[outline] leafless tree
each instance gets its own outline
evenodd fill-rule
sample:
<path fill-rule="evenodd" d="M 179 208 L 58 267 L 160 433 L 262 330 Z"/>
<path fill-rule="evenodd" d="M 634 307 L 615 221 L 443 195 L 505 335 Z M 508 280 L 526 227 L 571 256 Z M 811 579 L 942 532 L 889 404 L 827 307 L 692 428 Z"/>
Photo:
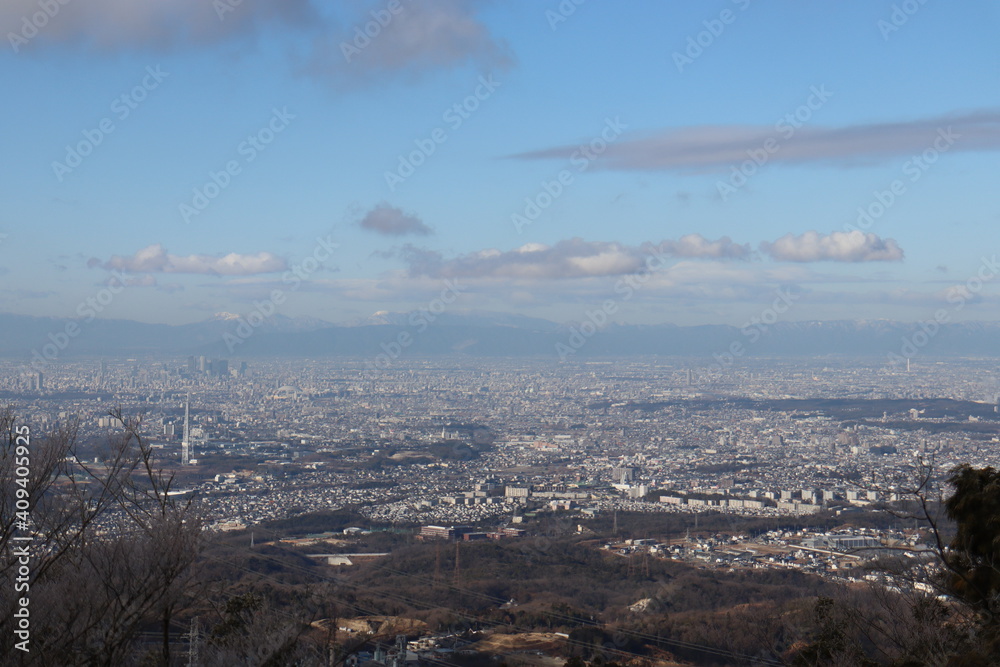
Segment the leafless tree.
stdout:
<path fill-rule="evenodd" d="M 85 464 L 78 455 L 78 428 L 74 423 L 61 426 L 44 437 L 31 433 L 28 515 L 31 521 L 30 652 L 5 649 L 0 664 L 127 665 L 135 654 L 141 632 L 159 625 L 161 636 L 158 663 L 171 664 L 171 628 L 175 615 L 187 604 L 192 568 L 201 544 L 202 525 L 192 498 L 172 495 L 174 477 L 158 467 L 151 446 L 141 431 L 141 419 L 127 417 L 118 409 L 111 412 L 120 426 L 105 446 L 100 464 Z M 0 477 L 4 482 L 0 516 L 0 568 L 5 592 L 13 590 L 16 561 L 11 542 L 19 531 L 12 480 L 17 450 L 18 419 L 9 407 L 0 414 Z M 13 637 L 12 614 L 16 601 L 4 594 L 0 612 L 0 635 L 6 643 Z"/>
<path fill-rule="evenodd" d="M 859 646 L 867 647 L 864 656 L 874 664 L 911 665 L 988 664 L 995 652 L 991 646 L 996 608 L 992 605 L 997 596 L 994 583 L 1000 580 L 1000 568 L 987 549 L 981 558 L 973 554 L 973 542 L 989 532 L 997 514 L 989 505 L 1000 506 L 1000 485 L 995 492 L 977 485 L 977 481 L 991 482 L 992 471 L 964 466 L 943 475 L 933 459 L 918 459 L 911 471 L 872 481 L 883 497 L 892 499 L 881 507 L 901 522 L 922 527 L 928 545 L 885 545 L 889 553 L 865 564 L 866 582 L 844 587 L 839 595 L 828 602 L 828 616 L 837 620 L 828 626 L 827 639 L 835 626 L 840 640 L 831 652 L 829 641 L 824 648 L 827 659 L 848 657 Z M 982 514 L 983 526 L 955 524 L 955 503 L 965 497 L 972 505 L 971 516 Z M 970 489 L 962 489 L 963 476 L 971 479 Z M 821 660 L 809 664 L 832 664 Z"/>

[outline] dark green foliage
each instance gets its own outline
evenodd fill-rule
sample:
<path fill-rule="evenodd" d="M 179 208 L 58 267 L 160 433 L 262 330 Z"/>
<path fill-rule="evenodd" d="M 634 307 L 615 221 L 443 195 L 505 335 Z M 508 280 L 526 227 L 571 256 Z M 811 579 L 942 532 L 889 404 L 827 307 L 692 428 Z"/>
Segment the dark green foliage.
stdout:
<path fill-rule="evenodd" d="M 991 467 L 979 468 L 964 465 L 955 469 L 948 482 L 956 489 L 945 505 L 948 516 L 956 522 L 956 533 L 951 543 L 947 558 L 951 573 L 949 584 L 954 594 L 991 618 L 1000 611 L 997 598 L 1000 593 L 1000 472 Z"/>

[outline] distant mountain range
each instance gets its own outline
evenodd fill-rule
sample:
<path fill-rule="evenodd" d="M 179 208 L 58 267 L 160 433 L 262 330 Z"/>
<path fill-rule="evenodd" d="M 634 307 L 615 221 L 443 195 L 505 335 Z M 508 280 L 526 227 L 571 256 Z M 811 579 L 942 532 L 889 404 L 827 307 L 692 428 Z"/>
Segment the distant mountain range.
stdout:
<path fill-rule="evenodd" d="M 222 312 L 203 322 L 183 325 L 148 324 L 125 320 L 96 319 L 91 321 L 0 314 L 0 356 L 30 360 L 33 352 L 57 351 L 60 359 L 81 356 L 125 357 L 170 354 L 241 358 L 268 356 L 348 356 L 405 355 L 536 356 L 558 359 L 561 351 L 566 358 L 643 355 L 692 356 L 710 362 L 714 353 L 723 353 L 738 344 L 746 356 L 815 355 L 909 356 L 903 348 L 928 356 L 966 355 L 1000 357 L 1000 321 L 945 324 L 931 335 L 918 324 L 880 321 L 779 322 L 767 328 L 743 330 L 725 325 L 680 326 L 670 325 L 609 325 L 595 332 L 589 326 L 557 324 L 543 319 L 477 311 L 447 312 L 436 316 L 416 310 L 411 313 L 379 312 L 364 320 L 337 325 L 314 318 L 292 318 L 276 315 L 260 323 Z"/>

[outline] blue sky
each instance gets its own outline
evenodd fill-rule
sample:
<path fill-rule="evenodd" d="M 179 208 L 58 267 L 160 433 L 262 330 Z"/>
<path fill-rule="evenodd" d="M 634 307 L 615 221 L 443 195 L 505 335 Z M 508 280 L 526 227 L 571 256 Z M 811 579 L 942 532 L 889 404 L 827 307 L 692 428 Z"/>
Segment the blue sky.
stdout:
<path fill-rule="evenodd" d="M 461 294 L 453 308 L 513 312 L 569 323 L 610 298 L 619 322 L 741 325 L 789 288 L 801 295 L 786 319 L 928 319 L 944 307 L 952 319 L 997 320 L 997 152 L 1000 147 L 1000 4 L 985 1 L 946 5 L 938 0 L 854 3 L 719 1 L 694 3 L 419 0 L 332 3 L 332 7 L 303 0 L 156 0 L 72 2 L 11 0 L 0 9 L 0 71 L 8 93 L 0 131 L 5 169 L 0 184 L 0 312 L 73 317 L 88 298 L 125 280 L 100 315 L 152 322 L 193 322 L 224 312 L 244 315 L 279 292 L 278 313 L 339 322 L 426 306 L 452 283 Z M 614 287 L 636 274 L 643 279 L 627 299 Z"/>

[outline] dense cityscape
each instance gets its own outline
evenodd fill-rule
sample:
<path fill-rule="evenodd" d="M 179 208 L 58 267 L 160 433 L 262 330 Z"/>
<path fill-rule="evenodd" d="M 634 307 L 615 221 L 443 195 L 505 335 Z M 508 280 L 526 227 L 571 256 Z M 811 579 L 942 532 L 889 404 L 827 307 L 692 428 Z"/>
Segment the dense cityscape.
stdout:
<path fill-rule="evenodd" d="M 1000 4 L 893 0 L 841 3 L 477 0 L 2 0 L 0 74 L 10 95 L 0 132 L 5 168 L 0 191 L 0 667 L 973 667 L 1000 663 L 1000 262 L 995 245 Z"/>
<path fill-rule="evenodd" d="M 176 474 L 178 487 L 196 493 L 214 524 L 238 527 L 312 511 L 358 505 L 372 519 L 398 524 L 430 523 L 452 525 L 506 520 L 536 510 L 586 515 L 614 509 L 654 512 L 696 512 L 709 509 L 748 515 L 808 513 L 833 505 L 860 506 L 901 499 L 915 470 L 925 463 L 945 472 L 961 462 L 997 466 L 997 384 L 992 362 L 972 360 L 915 363 L 909 370 L 863 360 L 756 360 L 704 387 L 686 359 L 624 359 L 571 363 L 435 359 L 409 360 L 372 374 L 361 360 L 273 360 L 247 363 L 192 357 L 174 360 L 80 361 L 26 374 L 12 367 L 4 375 L 7 395 L 16 396 L 24 420 L 41 430 L 78 419 L 83 437 L 97 442 L 117 426 L 107 412 L 114 406 L 142 419 L 142 431 L 156 452 L 156 463 Z M 180 465 L 186 403 L 190 413 L 191 465 Z"/>

